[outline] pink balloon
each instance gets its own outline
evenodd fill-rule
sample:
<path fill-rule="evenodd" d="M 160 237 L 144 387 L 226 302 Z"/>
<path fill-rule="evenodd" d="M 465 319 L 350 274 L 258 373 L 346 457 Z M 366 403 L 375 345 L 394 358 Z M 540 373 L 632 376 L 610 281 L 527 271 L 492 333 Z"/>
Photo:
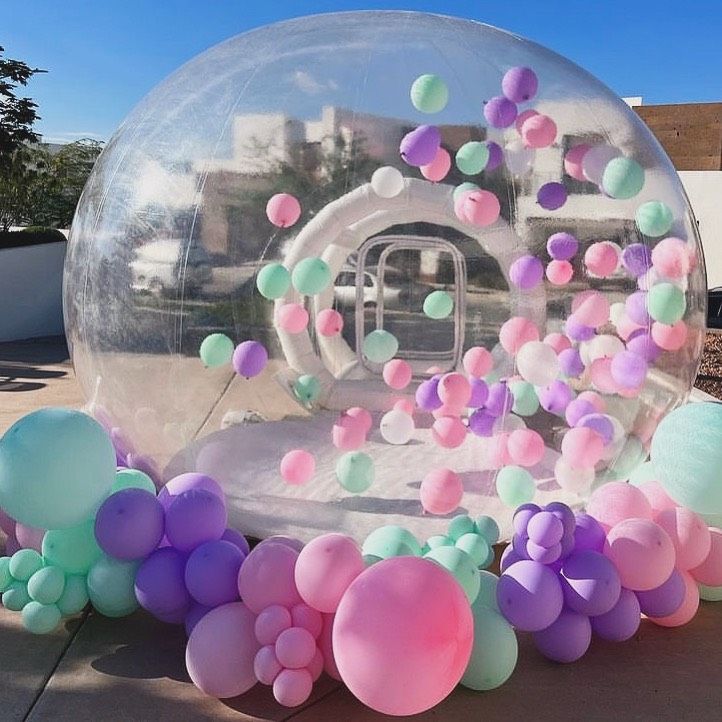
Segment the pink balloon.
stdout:
<path fill-rule="evenodd" d="M 316 465 L 315 458 L 307 451 L 300 449 L 295 449 L 284 455 L 280 465 L 280 472 L 283 479 L 288 483 L 294 485 L 299 485 L 307 482 L 314 476 Z"/>
<path fill-rule="evenodd" d="M 335 618 L 335 614 L 323 614 L 323 626 L 322 631 L 317 643 L 320 650 L 323 656 L 324 664 L 324 670 L 328 676 L 336 680 L 341 681 L 341 677 L 334 658 L 332 640 L 333 625 Z"/>
<path fill-rule="evenodd" d="M 411 715 L 430 709 L 450 694 L 463 675 L 470 657 L 473 641 L 473 619 L 468 601 L 460 586 L 446 570 L 427 560 L 415 557 L 397 557 L 381 561 L 368 568 L 349 587 L 339 606 L 333 628 L 333 650 L 342 680 L 359 700 L 377 712 L 394 715 Z"/>
<path fill-rule="evenodd" d="M 669 615 L 664 617 L 649 617 L 651 621 L 660 626 L 667 627 L 676 627 L 684 625 L 693 619 L 697 612 L 699 605 L 699 590 L 697 584 L 691 574 L 685 571 L 679 571 L 685 583 L 685 595 L 682 604 L 676 611 Z"/>
<path fill-rule="evenodd" d="M 277 542 L 265 542 L 252 550 L 240 568 L 238 583 L 240 596 L 251 611 L 258 615 L 268 606 L 275 604 L 291 607 L 301 601 L 294 580 L 294 567 L 299 553 L 285 544 Z"/>
<path fill-rule="evenodd" d="M 450 170 L 451 164 L 451 159 L 449 154 L 443 147 L 439 147 L 433 160 L 428 164 L 420 166 L 421 174 L 428 180 L 434 182 L 438 182 L 444 179 Z"/>
<path fill-rule="evenodd" d="M 572 347 L 571 342 L 567 336 L 558 332 L 553 332 L 546 335 L 543 340 L 544 343 L 551 346 L 558 355 L 563 351 Z"/>
<path fill-rule="evenodd" d="M 193 683 L 204 693 L 217 698 L 230 698 L 244 693 L 254 686 L 257 680 L 254 670 L 254 659 L 259 649 L 254 633 L 255 616 L 241 601 L 220 606 L 205 614 L 195 626 L 188 640 L 186 651 L 186 666 Z"/>
<path fill-rule="evenodd" d="M 521 127 L 521 135 L 525 146 L 529 148 L 544 148 L 553 144 L 557 134 L 557 127 L 553 119 L 548 116 L 541 114 L 537 114 L 526 119 Z"/>
<path fill-rule="evenodd" d="M 467 431 L 465 426 L 459 418 L 454 416 L 444 416 L 435 420 L 432 429 L 432 437 L 436 444 L 444 448 L 455 448 L 460 446 L 465 440 Z"/>
<path fill-rule="evenodd" d="M 675 509 L 677 505 L 667 494 L 659 482 L 650 480 L 642 483 L 637 487 L 646 497 L 650 504 L 654 515 L 667 509 Z"/>
<path fill-rule="evenodd" d="M 621 392 L 620 388 L 614 379 L 611 372 L 612 358 L 608 357 L 601 357 L 593 361 L 590 368 L 590 378 L 595 388 L 601 392 L 610 394 L 614 393 Z"/>
<path fill-rule="evenodd" d="M 582 469 L 592 467 L 601 459 L 604 448 L 602 437 L 595 430 L 585 427 L 576 427 L 566 431 L 563 437 L 561 445 L 562 456 L 571 467 Z"/>
<path fill-rule="evenodd" d="M 286 607 L 279 605 L 270 605 L 263 610 L 257 617 L 254 624 L 254 631 L 257 641 L 262 645 L 270 645 L 274 644 L 280 634 L 293 625 L 291 614 Z"/>
<path fill-rule="evenodd" d="M 345 411 L 342 415 L 351 419 L 356 420 L 361 424 L 365 434 L 366 434 L 370 431 L 373 424 L 373 419 L 369 411 L 361 407 L 352 407 Z"/>
<path fill-rule="evenodd" d="M 463 356 L 463 367 L 468 374 L 477 378 L 481 378 L 490 372 L 493 366 L 493 359 L 490 352 L 485 347 L 476 346 L 468 349 Z"/>
<path fill-rule="evenodd" d="M 301 207 L 299 202 L 293 195 L 286 193 L 278 193 L 271 197 L 268 202 L 266 208 L 266 214 L 270 222 L 274 225 L 282 228 L 286 228 L 295 224 L 299 219 L 301 212 Z"/>
<path fill-rule="evenodd" d="M 332 337 L 337 335 L 342 331 L 344 323 L 342 315 L 337 311 L 333 309 L 324 309 L 316 315 L 315 323 L 316 331 L 321 335 L 327 337 Z"/>
<path fill-rule="evenodd" d="M 413 415 L 414 409 L 414 402 L 410 399 L 406 398 L 402 398 L 394 402 L 393 409 L 402 411 L 409 415 Z"/>
<path fill-rule="evenodd" d="M 463 496 L 463 485 L 458 474 L 449 469 L 441 468 L 432 470 L 422 480 L 420 488 L 420 500 L 425 511 L 432 514 L 443 515 L 453 512 L 459 505 Z"/>
<path fill-rule="evenodd" d="M 412 368 L 407 361 L 400 359 L 393 359 L 385 363 L 382 374 L 385 382 L 389 387 L 396 390 L 400 390 L 404 388 L 410 383 L 412 376 Z"/>
<path fill-rule="evenodd" d="M 590 390 L 591 391 L 584 391 L 579 394 L 577 399 L 589 401 L 595 408 L 598 413 L 606 413 L 606 402 L 600 394 Z"/>
<path fill-rule="evenodd" d="M 265 685 L 272 685 L 278 674 L 282 671 L 282 667 L 276 657 L 274 646 L 270 644 L 262 647 L 257 653 L 254 659 L 254 672 L 259 682 Z"/>
<path fill-rule="evenodd" d="M 567 260 L 553 260 L 547 264 L 545 273 L 547 278 L 552 285 L 561 286 L 566 285 L 573 278 L 573 266 Z"/>
<path fill-rule="evenodd" d="M 329 533 L 315 538 L 305 546 L 300 553 L 296 562 L 294 576 L 297 589 L 304 602 L 318 611 L 327 613 L 335 612 L 345 591 L 352 582 L 365 568 L 361 552 L 356 542 L 350 537 L 341 534 Z"/>
<path fill-rule="evenodd" d="M 508 452 L 513 463 L 523 467 L 530 467 L 534 466 L 542 460 L 545 452 L 545 447 L 544 440 L 538 432 L 530 429 L 519 429 L 510 433 L 507 443 Z"/>
<path fill-rule="evenodd" d="M 284 668 L 299 669 L 304 668 L 312 662 L 316 648 L 315 640 L 309 631 L 301 627 L 291 627 L 281 632 L 275 643 L 275 653 L 278 660 Z"/>
<path fill-rule="evenodd" d="M 347 417 L 342 416 L 338 423 L 334 424 L 332 431 L 332 441 L 334 446 L 338 449 L 346 451 L 357 450 L 361 448 L 366 441 L 366 435 L 363 426 L 359 423 Z"/>
<path fill-rule="evenodd" d="M 324 657 L 320 650 L 317 647 L 312 661 L 307 668 L 314 682 L 317 681 L 324 670 Z"/>
<path fill-rule="evenodd" d="M 676 551 L 676 567 L 680 570 L 686 571 L 694 568 L 702 564 L 709 554 L 711 547 L 711 534 L 703 519 L 697 514 L 690 510 L 683 507 L 679 507 L 658 513 L 654 521 L 665 530 L 671 539 Z"/>
<path fill-rule="evenodd" d="M 524 317 L 516 316 L 509 319 L 502 324 L 499 333 L 499 340 L 504 350 L 513 355 L 517 354 L 521 347 L 528 342 L 539 341 L 539 332 L 535 324 L 530 320 Z"/>
<path fill-rule="evenodd" d="M 665 582 L 671 574 L 675 563 L 675 549 L 668 535 L 659 525 L 648 519 L 631 518 L 620 522 L 609 530 L 604 550 L 604 554 L 614 563 L 619 573 L 622 586 L 635 591 L 645 591 L 656 588 Z"/>
<path fill-rule="evenodd" d="M 500 213 L 500 204 L 498 199 L 492 192 L 484 190 L 475 190 L 468 193 L 463 194 L 463 213 L 466 219 L 470 224 L 482 227 L 488 226 L 496 222 Z"/>
<path fill-rule="evenodd" d="M 539 115 L 538 111 L 531 109 L 527 109 L 518 115 L 515 121 L 515 127 L 518 133 L 521 134 L 524 123 L 530 118 Z"/>
<path fill-rule="evenodd" d="M 288 303 L 282 305 L 276 309 L 275 316 L 276 325 L 282 330 L 288 333 L 295 334 L 300 333 L 307 328 L 309 317 L 308 311 L 300 304 L 296 303 Z"/>
<path fill-rule="evenodd" d="M 273 685 L 273 691 L 276 701 L 280 704 L 287 707 L 295 707 L 305 702 L 310 696 L 312 691 L 313 681 L 311 674 L 307 669 L 283 669 L 274 680 Z"/>
<path fill-rule="evenodd" d="M 467 378 L 461 374 L 456 372 L 452 372 L 441 377 L 437 389 L 438 396 L 444 404 L 460 409 L 463 409 L 468 403 L 471 396 L 471 387 Z"/>
<path fill-rule="evenodd" d="M 596 328 L 605 324 L 609 321 L 610 305 L 608 299 L 600 291 L 588 290 L 577 293 L 572 300 L 572 312 L 576 321 L 584 325 Z"/>
<path fill-rule="evenodd" d="M 294 606 L 291 610 L 291 616 L 294 627 L 300 627 L 308 631 L 313 636 L 314 640 L 318 638 L 321 633 L 323 625 L 323 618 L 320 612 L 306 604 L 302 603 Z"/>
<path fill-rule="evenodd" d="M 15 528 L 15 537 L 17 538 L 19 545 L 23 548 L 33 549 L 42 553 L 42 542 L 45 534 L 45 530 L 25 525 L 18 522 Z"/>
<path fill-rule="evenodd" d="M 582 170 L 582 162 L 584 156 L 591 146 L 587 144 L 580 144 L 571 148 L 566 154 L 564 160 L 564 166 L 566 173 L 576 180 L 583 181 L 587 181 Z"/>
<path fill-rule="evenodd" d="M 711 545 L 709 553 L 703 562 L 696 567 L 689 571 L 696 581 L 707 586 L 722 586 L 722 530 L 716 528 L 710 527 Z"/>
<path fill-rule="evenodd" d="M 684 321 L 680 320 L 673 325 L 669 325 L 658 322 L 653 323 L 651 329 L 652 340 L 662 349 L 668 351 L 676 351 L 684 346 L 688 334 L 688 330 Z"/>
<path fill-rule="evenodd" d="M 472 223 L 466 214 L 465 207 L 466 200 L 473 191 L 470 190 L 458 195 L 454 202 L 454 210 L 455 214 L 459 220 L 465 223 Z"/>
<path fill-rule="evenodd" d="M 635 518 L 652 519 L 652 508 L 645 494 L 638 488 L 625 482 L 607 482 L 594 491 L 587 504 L 586 512 L 593 517 L 607 530 L 626 519 Z"/>
<path fill-rule="evenodd" d="M 585 253 L 584 260 L 588 272 L 595 276 L 605 278 L 613 274 L 619 265 L 620 260 L 618 248 L 613 244 L 607 241 L 592 243 L 587 249 Z"/>
<path fill-rule="evenodd" d="M 489 439 L 487 448 L 488 458 L 488 462 L 491 469 L 499 469 L 512 463 L 511 456 L 508 449 L 509 433 L 500 433 L 493 436 Z"/>
<path fill-rule="evenodd" d="M 672 279 L 684 278 L 691 270 L 690 257 L 686 242 L 678 238 L 668 237 L 658 242 L 652 250 L 651 255 L 652 262 L 655 269 L 661 277 Z"/>

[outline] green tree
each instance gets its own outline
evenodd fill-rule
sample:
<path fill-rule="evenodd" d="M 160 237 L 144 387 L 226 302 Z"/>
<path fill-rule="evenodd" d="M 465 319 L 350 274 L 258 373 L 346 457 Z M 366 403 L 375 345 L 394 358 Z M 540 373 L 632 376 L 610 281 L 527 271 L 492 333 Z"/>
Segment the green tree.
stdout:
<path fill-rule="evenodd" d="M 7 231 L 12 225 L 27 225 L 33 223 L 33 210 L 42 200 L 51 156 L 44 147 L 23 145 L 12 153 L 0 168 L 0 231 Z"/>

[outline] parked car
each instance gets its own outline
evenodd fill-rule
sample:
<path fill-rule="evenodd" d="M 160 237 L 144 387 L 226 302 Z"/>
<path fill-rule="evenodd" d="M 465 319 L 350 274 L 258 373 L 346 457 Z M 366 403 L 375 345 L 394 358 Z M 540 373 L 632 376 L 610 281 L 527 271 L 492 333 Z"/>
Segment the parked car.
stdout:
<path fill-rule="evenodd" d="M 708 291 L 707 320 L 707 327 L 715 329 L 722 329 L 722 287 L 716 287 Z"/>
<path fill-rule="evenodd" d="M 183 241 L 176 239 L 164 239 L 147 243 L 135 249 L 133 259 L 130 263 L 132 275 L 132 289 L 139 292 L 146 292 L 156 295 L 165 295 L 176 292 L 182 283 L 186 291 L 196 290 L 211 281 L 213 273 L 212 260 L 206 250 L 201 247 L 193 246 L 187 252 Z"/>
<path fill-rule="evenodd" d="M 356 302 L 356 278 L 357 274 L 355 269 L 343 269 L 338 275 L 335 282 L 334 292 L 335 302 L 344 307 L 354 307 Z M 363 306 L 377 305 L 379 298 L 379 279 L 375 274 L 368 271 L 363 271 Z M 385 282 L 383 286 L 383 299 L 384 305 L 397 307 L 403 303 L 407 295 L 401 288 L 391 285 Z"/>

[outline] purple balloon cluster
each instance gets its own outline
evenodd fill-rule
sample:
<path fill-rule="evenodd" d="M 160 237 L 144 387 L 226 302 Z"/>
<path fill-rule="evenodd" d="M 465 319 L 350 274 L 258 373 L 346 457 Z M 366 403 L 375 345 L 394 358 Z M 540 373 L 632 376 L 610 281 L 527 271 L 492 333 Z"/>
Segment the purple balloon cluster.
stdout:
<path fill-rule="evenodd" d="M 224 496 L 220 486 L 210 477 L 195 473 L 187 473 L 174 478 L 156 495 L 139 487 L 123 489 L 109 496 L 99 509 L 95 523 L 96 540 L 103 551 L 115 559 L 140 562 L 135 579 L 135 595 L 140 605 L 159 619 L 171 623 L 185 623 L 187 632 L 211 609 L 239 599 L 238 578 L 240 568 L 249 552 L 248 543 L 242 535 L 227 527 L 227 515 Z"/>
<path fill-rule="evenodd" d="M 640 621 L 640 605 L 634 592 L 622 588 L 618 571 L 611 560 L 602 553 L 606 539 L 605 531 L 594 518 L 586 514 L 575 514 L 564 504 L 555 502 L 542 508 L 532 503 L 519 506 L 514 517 L 514 536 L 501 561 L 502 572 L 497 589 L 497 600 L 502 614 L 519 630 L 533 632 L 534 643 L 544 656 L 558 662 L 572 662 L 584 655 L 590 644 L 593 630 L 600 638 L 619 641 L 630 638 L 636 631 Z"/>

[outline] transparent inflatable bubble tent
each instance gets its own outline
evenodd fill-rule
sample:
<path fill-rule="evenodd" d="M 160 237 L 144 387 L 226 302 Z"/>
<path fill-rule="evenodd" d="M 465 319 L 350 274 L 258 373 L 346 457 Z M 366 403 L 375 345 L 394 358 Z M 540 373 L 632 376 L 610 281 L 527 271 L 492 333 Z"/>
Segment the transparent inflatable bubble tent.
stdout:
<path fill-rule="evenodd" d="M 65 314 L 73 361 L 91 413 L 110 430 L 122 462 L 150 471 L 159 483 L 188 470 L 211 475 L 224 485 L 234 525 L 251 535 L 290 534 L 306 540 L 323 531 L 342 531 L 361 539 L 380 524 L 400 524 L 423 537 L 444 531 L 450 514 L 491 515 L 508 531 L 513 505 L 522 501 L 582 503 L 592 489 L 608 480 L 623 479 L 645 458 L 650 438 L 662 416 L 684 401 L 695 379 L 703 340 L 706 280 L 696 224 L 673 165 L 634 111 L 586 71 L 534 43 L 476 22 L 416 13 L 362 12 L 316 16 L 276 24 L 234 37 L 191 60 L 152 91 L 127 118 L 104 149 L 84 192 L 72 228 L 65 273 Z"/>

